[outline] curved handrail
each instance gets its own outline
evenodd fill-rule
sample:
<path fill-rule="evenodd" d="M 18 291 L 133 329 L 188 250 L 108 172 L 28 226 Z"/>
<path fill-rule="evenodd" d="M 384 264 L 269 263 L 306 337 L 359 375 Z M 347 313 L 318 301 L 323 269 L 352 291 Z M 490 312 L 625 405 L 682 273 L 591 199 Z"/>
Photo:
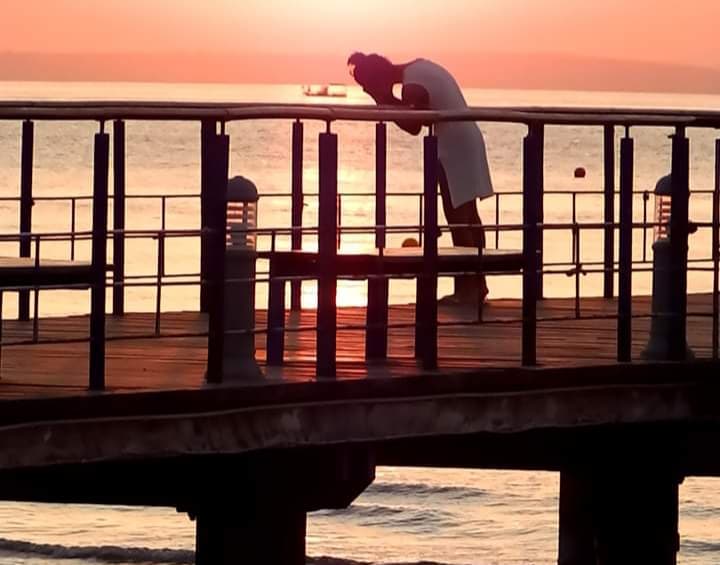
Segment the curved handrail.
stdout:
<path fill-rule="evenodd" d="M 378 121 L 417 120 L 426 123 L 436 123 L 458 121 L 477 121 L 525 124 L 536 123 L 564 125 L 672 126 L 720 127 L 720 112 L 701 110 L 575 108 L 551 107 L 472 107 L 465 110 L 439 111 L 415 110 L 373 106 L 246 103 L 238 104 L 218 103 L 110 102 L 0 101 L 0 120 L 34 119 L 39 120 L 81 120 L 108 121 L 117 119 L 186 121 L 211 120 L 224 122 L 259 119 L 278 119 L 311 120 L 326 122 L 343 121 Z"/>

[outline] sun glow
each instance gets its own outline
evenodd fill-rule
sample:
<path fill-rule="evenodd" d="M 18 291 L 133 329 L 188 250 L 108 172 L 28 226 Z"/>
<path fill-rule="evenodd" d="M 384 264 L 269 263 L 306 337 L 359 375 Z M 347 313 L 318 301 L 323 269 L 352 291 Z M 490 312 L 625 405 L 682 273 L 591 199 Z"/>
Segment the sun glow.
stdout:
<path fill-rule="evenodd" d="M 445 65 L 461 80 L 484 86 L 487 82 L 519 82 L 527 86 L 527 71 L 561 82 L 556 66 L 526 66 L 513 72 L 495 55 L 512 54 L 524 64 L 524 58 L 546 55 L 601 59 L 605 62 L 642 61 L 720 68 L 720 44 L 716 40 L 716 23 L 720 18 L 720 3 L 715 0 L 693 0 L 683 11 L 671 0 L 580 2 L 571 0 L 298 0 L 43 0 L 2 0 L 4 29 L 0 37 L 0 58 L 6 53 L 5 76 L 97 76 L 97 80 L 134 80 L 150 78 L 162 80 L 252 82 L 335 81 L 347 78 L 344 62 L 353 51 L 378 52 L 400 62 L 416 57 L 429 57 Z M 163 55 L 175 57 L 177 69 L 171 71 Z M 69 64 L 46 55 L 70 55 Z M 88 60 L 103 54 L 115 55 L 107 60 Z M 28 59 L 13 58 L 16 53 L 33 55 Z M 678 41 L 668 43 L 667 38 L 677 32 Z M 633 81 L 637 73 L 621 69 Z M 124 57 L 130 55 L 148 55 L 141 60 Z M 718 80 L 708 79 L 713 90 Z"/>

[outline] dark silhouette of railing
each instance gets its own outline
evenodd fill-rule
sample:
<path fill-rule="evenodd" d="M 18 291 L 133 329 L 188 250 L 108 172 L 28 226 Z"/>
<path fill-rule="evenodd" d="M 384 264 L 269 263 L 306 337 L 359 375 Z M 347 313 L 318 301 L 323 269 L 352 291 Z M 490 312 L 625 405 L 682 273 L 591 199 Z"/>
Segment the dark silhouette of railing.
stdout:
<path fill-rule="evenodd" d="M 292 119 L 292 165 L 290 230 L 265 230 L 274 243 L 278 234 L 288 233 L 292 250 L 301 248 L 303 234 L 314 231 L 302 226 L 303 186 L 303 120 L 324 121 L 327 130 L 319 135 L 319 224 L 317 228 L 319 260 L 322 266 L 318 284 L 318 377 L 332 377 L 335 373 L 335 340 L 337 331 L 335 293 L 337 278 L 332 274 L 338 247 L 338 234 L 353 231 L 338 224 L 338 207 L 343 204 L 337 181 L 337 135 L 331 132 L 334 121 L 376 121 L 375 225 L 364 228 L 374 233 L 376 245 L 382 249 L 393 227 L 387 225 L 387 135 L 386 122 L 410 118 L 432 124 L 444 121 L 481 121 L 523 124 L 529 129 L 523 143 L 523 222 L 517 226 L 499 226 L 500 195 L 496 195 L 496 226 L 489 226 L 498 247 L 501 230 L 522 230 L 523 254 L 522 365 L 537 364 L 537 300 L 543 296 L 543 275 L 559 264 L 544 263 L 543 234 L 552 229 L 571 229 L 573 249 L 570 274 L 576 278 L 576 316 L 580 315 L 579 278 L 583 272 L 603 272 L 603 295 L 614 296 L 613 276 L 618 272 L 617 361 L 630 362 L 633 312 L 631 282 L 634 271 L 633 230 L 642 228 L 645 236 L 653 223 L 647 222 L 647 192 L 633 188 L 634 147 L 632 126 L 674 127 L 672 146 L 672 296 L 679 309 L 671 321 L 674 360 L 683 360 L 687 313 L 689 154 L 688 127 L 720 128 L 720 113 L 704 111 L 562 108 L 507 108 L 438 112 L 339 106 L 300 106 L 250 104 L 83 103 L 0 102 L 0 120 L 23 120 L 20 209 L 20 256 L 30 256 L 34 120 L 93 120 L 101 125 L 95 140 L 92 259 L 98 276 L 93 288 L 93 302 L 90 388 L 104 387 L 101 318 L 105 296 L 105 247 L 99 248 L 108 232 L 102 221 L 107 218 L 110 140 L 104 124 L 113 122 L 113 230 L 113 311 L 120 316 L 125 310 L 123 289 L 134 284 L 125 274 L 125 239 L 131 237 L 155 237 L 158 242 L 156 334 L 160 333 L 160 293 L 165 282 L 164 249 L 166 237 L 201 236 L 200 284 L 201 310 L 209 313 L 208 379 L 213 383 L 222 379 L 225 223 L 224 187 L 228 174 L 229 140 L 224 124 L 235 120 Z M 176 195 L 130 196 L 125 193 L 125 123 L 127 119 L 195 121 L 201 123 L 201 230 L 172 233 L 165 229 L 165 202 Z M 576 192 L 573 196 L 573 221 L 568 224 L 544 223 L 544 137 L 546 125 L 582 125 L 603 127 L 604 143 L 603 223 L 577 223 L 575 215 Z M 437 231 L 437 141 L 431 125 L 424 140 L 424 186 L 417 227 L 422 238 L 425 270 L 421 290 L 429 296 L 437 295 L 437 238 L 428 236 Z M 152 233 L 126 230 L 124 208 L 130 198 L 161 198 L 163 228 Z M 713 192 L 713 221 L 696 225 L 712 229 L 713 311 L 713 357 L 718 358 L 718 203 L 720 188 L 720 139 L 715 146 L 715 186 Z M 589 265 L 579 261 L 582 229 L 600 229 L 604 232 L 603 260 Z M 421 324 L 431 345 L 423 350 L 425 368 L 437 365 L 437 314 L 435 302 L 424 315 Z M 615 128 L 625 128 L 620 144 L 619 222 L 615 222 Z M 76 202 L 83 197 L 44 197 L 71 200 L 71 259 L 74 256 Z M 643 223 L 633 223 L 633 198 L 643 194 Z M 29 318 L 29 289 L 20 289 L 19 316 Z M 300 278 L 291 281 L 291 309 L 300 308 Z M 616 267 L 614 246 L 615 230 L 619 229 L 619 255 Z M 647 245 L 644 239 L 643 263 Z"/>

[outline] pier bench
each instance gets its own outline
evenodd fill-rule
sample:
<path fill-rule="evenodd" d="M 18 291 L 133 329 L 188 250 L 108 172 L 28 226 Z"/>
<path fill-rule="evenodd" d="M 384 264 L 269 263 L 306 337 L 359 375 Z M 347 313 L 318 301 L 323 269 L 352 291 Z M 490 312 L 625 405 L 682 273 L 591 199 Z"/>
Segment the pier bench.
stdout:
<path fill-rule="evenodd" d="M 356 252 L 341 252 L 336 255 L 334 276 L 368 280 L 368 303 L 366 313 L 366 359 L 383 359 L 387 357 L 388 307 L 388 280 L 392 278 L 417 278 L 415 329 L 415 351 L 417 356 L 424 345 L 420 328 L 422 317 L 421 313 L 426 310 L 421 289 L 425 267 L 422 247 L 406 247 Z M 320 278 L 321 272 L 318 252 L 296 250 L 259 252 L 258 257 L 269 260 L 269 283 L 267 335 L 267 364 L 273 366 L 283 365 L 284 360 L 285 306 L 286 281 L 294 277 Z M 523 265 L 523 251 L 486 249 L 481 252 L 476 248 L 462 247 L 438 248 L 437 272 L 439 276 L 459 273 L 516 274 L 521 272 Z"/>
<path fill-rule="evenodd" d="M 42 259 L 37 262 L 35 258 L 27 257 L 6 257 L 0 256 L 0 349 L 2 345 L 2 326 L 3 292 L 7 290 L 16 290 L 20 288 L 51 289 L 87 289 L 92 287 L 97 277 L 91 262 L 86 261 Z M 104 328 L 105 313 L 103 299 L 103 308 L 92 306 L 91 317 L 99 321 L 95 326 L 91 325 L 90 341 L 104 348 Z M 113 265 L 105 265 L 105 271 L 112 271 Z M 93 335 L 92 327 L 98 328 L 95 332 L 103 335 Z"/>
<path fill-rule="evenodd" d="M 24 286 L 41 288 L 45 287 L 70 286 L 88 284 L 92 283 L 92 266 L 90 262 L 41 259 L 37 265 L 35 258 L 25 257 L 0 257 L 0 289 Z"/>

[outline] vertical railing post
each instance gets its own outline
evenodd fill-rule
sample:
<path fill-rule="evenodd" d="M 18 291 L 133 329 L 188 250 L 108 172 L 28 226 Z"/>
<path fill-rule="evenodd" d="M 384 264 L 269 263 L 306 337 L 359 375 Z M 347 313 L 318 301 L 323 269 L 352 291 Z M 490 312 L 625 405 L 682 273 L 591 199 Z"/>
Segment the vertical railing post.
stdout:
<path fill-rule="evenodd" d="M 629 128 L 627 126 L 625 136 L 620 143 L 620 219 L 619 242 L 619 278 L 617 344 L 617 361 L 622 362 L 630 362 L 632 355 L 632 297 L 633 207 L 634 171 L 634 141 L 630 136 Z"/>
<path fill-rule="evenodd" d="M 213 133 L 207 137 L 207 202 L 207 254 L 208 319 L 208 353 L 206 381 L 216 385 L 222 382 L 224 369 L 225 315 L 225 256 L 227 229 L 227 189 L 229 165 L 229 137 L 224 132 L 220 134 Z"/>
<path fill-rule="evenodd" d="M 604 213 L 603 220 L 605 224 L 604 233 L 604 273 L 603 296 L 608 299 L 614 297 L 614 244 L 615 230 L 614 226 L 615 216 L 615 129 L 613 125 L 604 125 L 604 145 Z"/>
<path fill-rule="evenodd" d="M 337 320 L 336 300 L 337 282 L 336 274 L 337 240 L 337 196 L 338 140 L 337 135 L 330 132 L 330 125 L 328 122 L 328 131 L 319 135 L 319 214 L 318 247 L 319 276 L 318 284 L 317 337 L 317 375 L 319 379 L 336 377 L 336 342 Z"/>
<path fill-rule="evenodd" d="M 540 125 L 533 123 L 529 125 L 529 131 L 523 142 L 523 256 L 522 341 L 522 365 L 527 366 L 537 365 L 537 314 L 539 255 L 539 224 L 540 200 L 542 196 L 540 186 L 543 148 L 541 144 Z"/>
<path fill-rule="evenodd" d="M 303 187 L 304 129 L 303 123 L 298 120 L 293 123 L 292 132 L 292 170 L 291 201 L 291 223 L 293 230 L 291 236 L 291 249 L 296 250 L 302 249 L 303 235 L 301 229 L 303 225 L 303 208 L 304 204 Z M 301 309 L 302 282 L 293 280 L 291 284 L 291 310 L 296 311 Z"/>
<path fill-rule="evenodd" d="M 385 123 L 381 122 L 376 125 L 375 186 L 376 184 L 375 197 L 375 223 L 376 227 L 375 240 L 375 248 L 383 248 L 386 246 L 386 232 L 385 228 L 387 221 L 386 204 L 387 190 L 387 127 Z"/>
<path fill-rule="evenodd" d="M 544 158 L 545 136 L 545 129 L 543 124 L 537 124 L 536 130 L 538 149 L 538 159 L 537 180 L 538 186 L 537 190 L 539 194 L 538 200 L 537 219 L 537 223 L 542 226 L 544 219 Z M 538 277 L 537 288 L 537 299 L 544 299 L 544 275 L 542 271 L 544 270 L 544 230 L 540 229 L 538 233 L 538 254 L 537 258 L 538 266 L 537 279 Z"/>
<path fill-rule="evenodd" d="M 211 237 L 207 236 L 204 230 L 207 230 L 209 222 L 209 212 L 211 195 L 210 190 L 211 165 L 210 158 L 211 147 L 214 142 L 218 126 L 214 120 L 202 120 L 201 125 L 201 200 L 200 204 L 201 212 L 201 229 L 200 270 L 201 275 L 200 298 L 200 312 L 208 312 L 210 299 L 207 279 L 209 267 L 210 245 Z"/>
<path fill-rule="evenodd" d="M 92 243 L 92 270 L 90 336 L 89 384 L 90 390 L 103 390 L 105 386 L 105 322 L 107 243 L 108 190 L 109 178 L 109 150 L 110 144 L 109 135 L 104 132 L 104 123 L 101 123 L 101 130 L 94 138 L 93 202 Z"/>
<path fill-rule="evenodd" d="M 672 192 L 670 226 L 670 247 L 672 271 L 671 301 L 673 314 L 670 323 L 670 360 L 680 361 L 685 360 L 687 352 L 686 329 L 687 305 L 687 275 L 688 253 L 689 217 L 689 143 L 684 127 L 677 127 L 672 139 Z"/>
<path fill-rule="evenodd" d="M 124 315 L 124 307 L 125 289 L 124 285 L 125 273 L 125 203 L 126 185 L 125 162 L 125 121 L 116 119 L 113 124 L 113 254 L 113 315 Z"/>
<path fill-rule="evenodd" d="M 373 274 L 378 275 L 368 279 L 368 296 L 367 317 L 368 327 L 366 331 L 366 359 L 383 359 L 387 358 L 389 311 L 388 313 L 389 279 L 382 276 L 382 267 L 379 272 Z M 384 249 L 386 245 L 386 231 L 385 227 L 387 218 L 386 210 L 387 182 L 387 125 L 382 122 L 376 125 L 375 193 L 375 245 L 378 250 Z"/>
<path fill-rule="evenodd" d="M 424 370 L 436 370 L 438 363 L 438 307 L 437 298 L 438 276 L 438 208 L 437 204 L 438 192 L 438 140 L 433 126 L 424 139 L 424 189 L 423 258 L 423 272 L 418 275 L 421 282 L 418 286 L 418 291 L 416 315 L 419 319 L 416 323 L 416 333 L 420 332 L 421 340 L 416 339 L 416 351 L 420 347 L 420 355 Z"/>
<path fill-rule="evenodd" d="M 29 234 L 32 230 L 33 184 L 34 138 L 34 125 L 33 121 L 25 120 L 22 126 L 21 159 L 19 230 L 21 234 Z M 30 290 L 20 290 L 18 296 L 18 316 L 20 320 L 29 321 L 30 301 Z M 20 257 L 31 257 L 31 240 L 29 235 L 21 235 L 19 242 Z"/>
<path fill-rule="evenodd" d="M 715 142 L 715 179 L 713 196 L 712 233 L 713 283 L 712 343 L 713 358 L 718 360 L 720 345 L 719 327 L 720 315 L 720 138 Z"/>

